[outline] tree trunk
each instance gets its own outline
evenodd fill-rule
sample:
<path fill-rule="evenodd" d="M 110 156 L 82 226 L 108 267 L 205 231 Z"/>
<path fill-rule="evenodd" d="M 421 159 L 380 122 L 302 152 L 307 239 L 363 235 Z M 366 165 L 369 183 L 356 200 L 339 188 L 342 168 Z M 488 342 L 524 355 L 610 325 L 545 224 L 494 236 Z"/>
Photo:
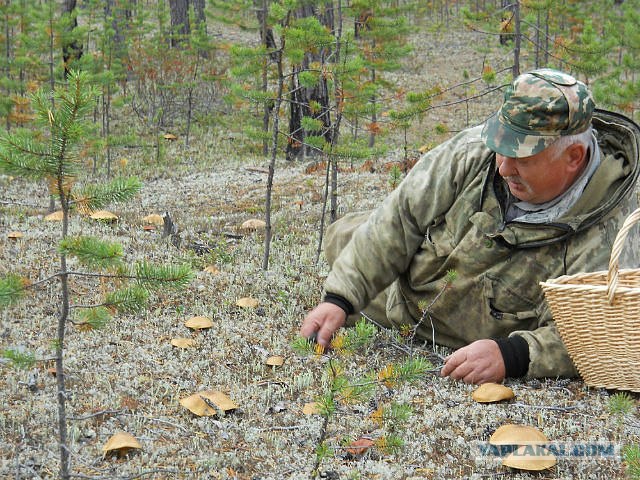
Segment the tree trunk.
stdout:
<path fill-rule="evenodd" d="M 254 5 L 257 17 L 260 27 L 260 33 L 261 43 L 271 52 L 269 57 L 273 62 L 277 61 L 277 56 L 275 40 L 272 28 L 267 23 L 268 0 L 253 0 Z"/>
<path fill-rule="evenodd" d="M 171 37 L 170 44 L 172 48 L 179 47 L 180 45 L 191 32 L 191 28 L 189 20 L 189 0 L 169 0 L 171 23 Z"/>
<path fill-rule="evenodd" d="M 326 207 L 330 190 L 331 195 L 330 202 L 330 223 L 334 223 L 337 218 L 338 206 L 338 157 L 333 154 L 333 147 L 337 145 L 342 117 L 342 109 L 340 105 L 343 100 L 340 93 L 342 85 L 337 77 L 333 82 L 334 92 L 334 99 L 335 119 L 331 127 L 331 141 L 328 153 L 326 156 L 327 160 L 324 199 L 319 228 L 319 236 L 315 262 L 318 263 L 321 254 L 324 235 L 324 229 L 326 214 Z M 337 0 L 334 36 L 335 40 L 334 62 L 337 64 L 342 62 L 341 53 L 341 48 L 343 25 L 342 0 Z"/>
<path fill-rule="evenodd" d="M 295 68 L 291 81 L 289 132 L 289 139 L 286 150 L 286 159 L 291 160 L 315 153 L 313 149 L 304 145 L 306 136 L 324 136 L 327 143 L 331 143 L 331 123 L 327 80 L 323 75 L 314 87 L 309 88 L 300 86 L 298 79 L 299 73 L 308 69 L 312 62 L 316 62 L 322 65 L 326 63 L 326 59 L 329 52 L 328 48 L 324 47 L 313 53 L 307 52 L 301 65 Z M 296 18 L 303 18 L 313 16 L 317 17 L 321 23 L 333 31 L 334 27 L 333 8 L 328 8 L 323 12 L 318 11 L 316 7 L 309 5 L 304 5 L 296 11 Z M 319 131 L 304 131 L 301 122 L 304 116 L 309 116 L 322 122 L 323 128 Z M 310 107 L 311 102 L 320 106 L 312 112 Z"/>
<path fill-rule="evenodd" d="M 194 13 L 195 23 L 200 26 L 204 24 L 205 33 L 206 30 L 205 0 L 191 0 L 191 3 L 194 9 Z"/>
<path fill-rule="evenodd" d="M 330 223 L 337 221 L 338 203 L 338 158 L 332 154 L 329 158 L 331 169 L 331 198 Z M 335 120 L 331 128 L 331 146 L 330 153 L 333 153 L 333 147 L 337 145 L 342 117 L 342 108 L 340 107 L 342 86 L 336 80 L 334 83 Z M 334 37 L 336 38 L 335 61 L 337 63 L 342 61 L 341 54 L 341 49 L 343 26 L 342 0 L 337 0 L 337 10 L 338 15 L 334 22 L 335 26 Z M 319 245 L 321 246 L 322 236 Z"/>
<path fill-rule="evenodd" d="M 372 12 L 370 9 L 366 9 L 358 14 L 354 19 L 354 38 L 357 39 L 362 38 L 360 33 L 363 29 L 370 30 L 370 26 L 369 21 L 372 16 Z"/>
<path fill-rule="evenodd" d="M 57 385 L 58 429 L 58 437 L 60 453 L 60 479 L 65 480 L 71 479 L 71 454 L 67 426 L 66 403 L 67 395 L 65 383 L 65 374 L 63 361 L 66 327 L 69 315 L 70 303 L 69 287 L 68 283 L 69 277 L 67 270 L 67 259 L 65 254 L 61 252 L 60 259 L 61 310 L 58 319 L 55 352 L 56 381 Z M 58 196 L 63 212 L 62 235 L 63 240 L 67 237 L 69 221 L 69 198 L 65 192 L 62 176 L 58 176 L 57 180 Z M 61 164 L 65 154 L 61 154 L 57 164 Z"/>
<path fill-rule="evenodd" d="M 283 52 L 285 48 L 286 36 L 282 36 L 282 46 L 276 51 L 277 81 L 277 90 L 274 102 L 272 139 L 271 148 L 271 156 L 268 169 L 267 186 L 265 198 L 265 234 L 263 264 L 263 270 L 267 271 L 269 264 L 270 249 L 272 236 L 271 214 L 272 202 L 272 191 L 278 147 L 279 119 L 279 113 L 283 99 L 284 81 Z M 288 14 L 284 24 L 285 28 L 289 25 L 290 19 L 290 14 Z"/>
<path fill-rule="evenodd" d="M 505 45 L 513 41 L 513 36 L 512 34 L 514 29 L 513 25 L 514 21 L 512 9 L 510 0 L 501 0 L 501 24 L 499 37 L 499 41 L 501 45 Z"/>
<path fill-rule="evenodd" d="M 514 10 L 514 24 L 515 36 L 514 57 L 513 70 L 512 70 L 514 78 L 520 75 L 520 58 L 521 36 L 520 11 L 520 6 L 519 1 L 515 1 L 513 6 Z"/>
<path fill-rule="evenodd" d="M 536 14 L 536 25 L 534 39 L 535 44 L 534 48 L 535 52 L 535 67 L 537 70 L 540 66 L 540 62 L 541 50 L 540 46 L 541 38 L 540 32 L 541 28 L 541 11 L 537 9 Z"/>
<path fill-rule="evenodd" d="M 276 61 L 276 48 L 273 31 L 267 24 L 267 0 L 254 0 L 254 5 L 256 8 L 256 12 L 260 27 L 260 32 L 261 44 L 265 46 L 270 53 L 269 56 L 264 56 L 262 64 L 262 83 L 261 87 L 262 91 L 266 93 L 268 88 L 268 73 L 269 59 Z M 269 129 L 271 110 L 274 102 L 266 101 L 263 107 L 263 130 L 266 135 Z M 269 142 L 265 134 L 263 142 L 263 153 L 266 157 L 269 151 Z"/>
<path fill-rule="evenodd" d="M 550 9 L 547 9 L 545 13 L 545 36 L 544 59 L 544 66 L 548 65 L 549 59 L 549 31 Z"/>
<path fill-rule="evenodd" d="M 10 27 L 10 18 L 7 9 L 4 17 L 4 21 L 5 49 L 5 65 L 3 69 L 5 78 L 11 83 L 11 71 L 10 67 L 12 58 L 12 50 L 11 46 L 12 38 L 12 30 Z M 6 117 L 6 130 L 9 131 L 11 127 L 10 115 L 8 114 Z M 7 98 L 10 97 L 11 93 L 10 87 L 7 85 L 4 90 Z"/>
<path fill-rule="evenodd" d="M 67 35 L 62 35 L 63 41 L 62 46 L 65 78 L 67 79 L 72 63 L 80 59 L 83 53 L 83 48 L 81 43 L 75 38 L 72 31 L 78 27 L 77 17 L 74 11 L 76 8 L 76 0 L 64 0 L 63 5 L 63 16 L 68 16 L 70 20 L 67 26 Z"/>
<path fill-rule="evenodd" d="M 375 144 L 375 136 L 377 120 L 376 105 L 376 96 L 377 95 L 373 94 L 370 100 L 372 106 L 371 123 L 372 128 L 370 129 L 369 140 L 368 144 L 369 148 L 373 148 Z M 375 86 L 376 80 L 376 72 L 375 68 L 371 68 L 371 81 Z M 375 48 L 375 41 L 372 47 Z"/>
<path fill-rule="evenodd" d="M 116 58 L 123 58 L 126 52 L 125 39 L 123 29 L 127 29 L 127 19 L 131 16 L 131 11 L 126 12 L 123 8 L 116 5 L 116 0 L 106 0 L 104 8 L 106 23 L 110 23 L 113 31 L 112 42 L 113 40 L 113 48 Z"/>
<path fill-rule="evenodd" d="M 303 116 L 309 113 L 309 106 L 305 102 L 303 94 L 303 87 L 300 86 L 298 81 L 299 73 L 304 70 L 302 66 L 298 66 L 293 68 L 293 73 L 290 79 L 289 118 L 289 135 L 285 155 L 286 159 L 290 161 L 302 157 L 304 152 L 303 146 L 304 142 L 304 132 L 301 125 Z"/>

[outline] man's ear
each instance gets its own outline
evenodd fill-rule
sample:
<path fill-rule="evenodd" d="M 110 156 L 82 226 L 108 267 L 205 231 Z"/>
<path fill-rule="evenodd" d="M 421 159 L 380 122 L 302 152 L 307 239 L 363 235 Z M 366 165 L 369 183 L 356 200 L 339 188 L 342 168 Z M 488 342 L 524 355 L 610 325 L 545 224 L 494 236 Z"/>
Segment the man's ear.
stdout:
<path fill-rule="evenodd" d="M 572 143 L 565 151 L 565 157 L 567 164 L 568 169 L 571 171 L 579 171 L 585 166 L 586 160 L 587 147 L 580 143 Z"/>

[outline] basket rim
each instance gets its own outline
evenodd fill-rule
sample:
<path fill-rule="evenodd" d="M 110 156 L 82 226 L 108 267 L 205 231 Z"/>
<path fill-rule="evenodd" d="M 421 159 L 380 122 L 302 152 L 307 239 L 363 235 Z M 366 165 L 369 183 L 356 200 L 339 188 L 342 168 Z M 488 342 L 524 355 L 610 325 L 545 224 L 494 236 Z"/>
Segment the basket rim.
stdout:
<path fill-rule="evenodd" d="M 545 282 L 540 282 L 540 286 L 544 289 L 569 290 L 588 292 L 596 292 L 600 293 L 602 292 L 607 293 L 608 289 L 607 285 L 587 285 L 583 284 L 559 283 L 555 283 L 549 281 Z M 640 295 L 640 287 L 624 287 L 618 286 L 616 289 L 616 295 L 625 295 L 636 294 Z"/>
<path fill-rule="evenodd" d="M 562 285 L 587 286 L 583 284 L 572 284 L 572 281 L 582 279 L 593 279 L 599 277 L 603 277 L 603 286 L 606 290 L 608 287 L 607 276 L 609 272 L 601 270 L 602 271 L 588 272 L 581 272 L 570 275 L 564 275 L 549 279 L 539 282 L 540 285 L 550 286 L 555 285 Z M 624 276 L 632 274 L 636 274 L 640 275 L 640 269 L 636 268 L 629 268 L 625 269 L 620 269 L 619 272 L 620 276 Z M 635 290 L 640 290 L 640 287 L 629 287 L 617 286 L 616 291 Z"/>

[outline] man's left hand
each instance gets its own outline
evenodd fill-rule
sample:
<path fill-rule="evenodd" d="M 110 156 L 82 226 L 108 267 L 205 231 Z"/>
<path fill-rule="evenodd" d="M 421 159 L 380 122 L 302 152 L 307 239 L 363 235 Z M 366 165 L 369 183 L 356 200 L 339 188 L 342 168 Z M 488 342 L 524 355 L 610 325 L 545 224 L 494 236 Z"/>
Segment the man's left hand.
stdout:
<path fill-rule="evenodd" d="M 459 349 L 445 359 L 445 364 L 441 371 L 441 376 L 449 376 L 455 379 L 462 380 L 466 383 L 477 384 L 489 383 L 490 382 L 499 383 L 504 380 L 506 371 L 503 358 L 497 343 L 494 340 L 484 339 L 479 340 Z"/>

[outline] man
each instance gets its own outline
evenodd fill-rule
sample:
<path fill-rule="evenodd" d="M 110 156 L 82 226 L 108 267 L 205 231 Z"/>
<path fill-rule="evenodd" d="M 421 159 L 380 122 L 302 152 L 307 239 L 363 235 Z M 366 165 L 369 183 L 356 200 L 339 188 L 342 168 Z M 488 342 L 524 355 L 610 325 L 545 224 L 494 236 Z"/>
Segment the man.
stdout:
<path fill-rule="evenodd" d="M 505 92 L 503 106 L 483 125 L 469 129 L 424 155 L 396 190 L 372 213 L 346 215 L 328 230 L 325 252 L 332 269 L 326 280 L 324 301 L 307 315 L 300 330 L 305 338 L 317 334 L 317 342 L 326 346 L 336 330 L 360 317 L 360 311 L 384 327 L 415 328 L 418 336 L 457 349 L 447 360 L 440 374 L 471 383 L 500 382 L 506 377 L 576 376 L 576 371 L 557 332 L 538 282 L 565 274 L 606 269 L 613 241 L 624 219 L 636 207 L 637 197 L 634 190 L 639 171 L 638 159 L 640 128 L 622 115 L 596 110 L 588 88 L 568 74 L 544 68 L 519 76 Z M 447 271 L 456 271 L 456 279 L 447 285 Z"/>

